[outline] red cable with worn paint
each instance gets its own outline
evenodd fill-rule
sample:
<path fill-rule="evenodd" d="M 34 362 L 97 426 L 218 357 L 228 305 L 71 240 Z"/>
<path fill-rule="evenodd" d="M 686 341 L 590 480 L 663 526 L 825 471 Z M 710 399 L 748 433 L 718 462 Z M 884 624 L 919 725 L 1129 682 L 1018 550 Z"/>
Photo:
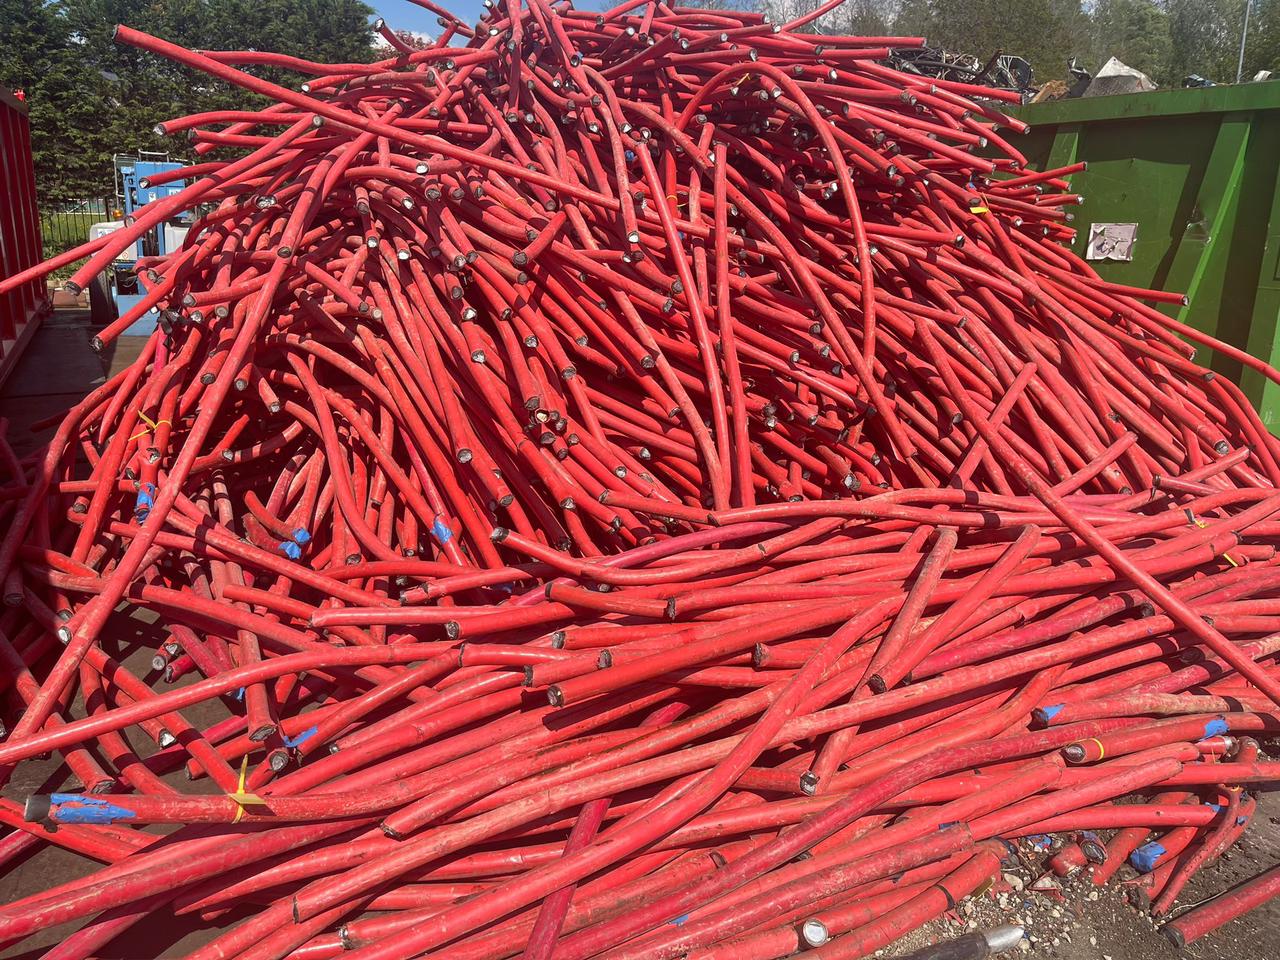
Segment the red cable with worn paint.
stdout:
<path fill-rule="evenodd" d="M 1181 295 L 1108 283 L 1070 252 L 1073 166 L 1036 172 L 1011 142 L 1026 126 L 996 109 L 1006 92 L 894 71 L 879 61 L 917 39 L 821 36 L 750 13 L 683 9 L 640 0 L 597 13 L 531 0 L 489 7 L 475 30 L 438 8 L 442 36 L 417 50 L 380 22 L 390 55 L 372 64 L 326 64 L 260 51 L 193 51 L 122 26 L 116 40 L 265 97 L 260 107 L 170 119 L 159 129 L 192 136 L 200 162 L 154 181 L 188 183 L 109 236 L 0 283 L 0 291 L 84 257 L 70 284 L 81 288 L 139 237 L 183 209 L 199 214 L 179 251 L 138 262 L 143 304 L 95 336 L 102 349 L 153 306 L 160 323 L 134 364 L 71 408 L 44 449 L 22 460 L 0 442 L 0 644 L 12 725 L 0 749 L 0 777 L 52 750 L 82 786 L 1 809 L 0 870 L 47 842 L 96 861 L 83 875 L 0 907 L 0 940 L 15 943 L 66 921 L 82 924 L 52 955 L 77 960 L 135 940 L 155 913 L 216 925 L 234 908 L 246 918 L 192 954 L 199 958 L 597 957 L 850 955 L 880 948 L 993 877 L 1003 851 L 1040 833 L 1119 829 L 1093 879 L 1109 877 L 1152 831 L 1170 839 L 1143 894 L 1165 913 L 1188 878 L 1242 835 L 1252 792 L 1278 776 L 1249 739 L 1275 737 L 1280 696 L 1280 447 L 1238 386 L 1194 361 L 1196 343 L 1279 383 L 1275 369 L 1176 321 Z M 158 618 L 146 668 L 125 664 L 125 609 Z M 1270 894 L 1264 882 L 1205 920 L 1183 919 L 1194 936 Z M 240 67 L 301 75 L 278 85 Z M 169 774 L 210 780 L 198 794 Z M 162 842 L 138 827 L 174 824 Z"/>

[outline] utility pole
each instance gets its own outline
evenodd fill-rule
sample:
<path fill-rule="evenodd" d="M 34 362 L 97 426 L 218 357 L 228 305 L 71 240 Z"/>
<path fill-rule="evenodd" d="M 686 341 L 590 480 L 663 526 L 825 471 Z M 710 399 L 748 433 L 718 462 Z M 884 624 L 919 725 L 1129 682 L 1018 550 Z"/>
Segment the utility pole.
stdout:
<path fill-rule="evenodd" d="M 1251 0 L 1244 0 L 1244 12 L 1241 39 L 1240 43 L 1236 83 L 1240 83 L 1242 79 L 1247 35 L 1248 34 Z"/>

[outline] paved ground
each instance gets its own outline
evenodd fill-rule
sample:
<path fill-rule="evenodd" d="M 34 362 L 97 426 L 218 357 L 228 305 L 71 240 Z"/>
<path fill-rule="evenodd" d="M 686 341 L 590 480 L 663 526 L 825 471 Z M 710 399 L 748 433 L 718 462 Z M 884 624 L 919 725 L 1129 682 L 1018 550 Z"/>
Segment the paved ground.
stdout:
<path fill-rule="evenodd" d="M 882 954 L 898 955 L 974 927 L 990 928 L 1005 923 L 1023 924 L 1030 936 L 1022 952 L 1029 956 L 1069 960 L 1171 960 L 1180 956 L 1193 960 L 1277 960 L 1280 956 L 1280 901 L 1239 920 L 1179 954 L 1158 932 L 1149 918 L 1127 905 L 1122 886 L 1114 884 L 1099 891 L 1084 878 L 1068 884 L 1065 897 L 1028 892 L 1043 857 L 1024 847 L 1023 863 L 987 894 L 963 906 L 957 914 L 929 925 Z M 65 408 L 138 356 L 140 338 L 123 339 L 101 358 L 88 349 L 85 311 L 59 311 L 39 330 L 20 367 L 0 393 L 0 415 L 10 418 L 10 437 L 21 456 L 52 433 L 52 428 L 33 435 L 28 426 Z M 1181 902 L 1190 905 L 1208 898 L 1280 861 L 1280 792 L 1263 795 L 1254 823 L 1239 846 L 1192 881 Z M 240 918 L 230 914 L 208 925 L 182 918 L 159 918 L 135 930 L 97 955 L 122 960 L 182 956 Z M 0 875 L 0 903 L 6 903 L 86 874 L 89 864 L 50 845 Z M 112 653 L 139 675 L 147 676 L 153 627 L 146 615 L 121 613 L 109 634 Z M 49 792 L 65 784 L 55 762 L 25 764 L 2 794 L 19 800 L 34 792 Z M 36 958 L 76 927 L 55 927 L 6 951 L 0 943 L 0 958 Z M 222 718 L 221 705 L 214 703 L 186 712 L 190 720 L 204 726 Z M 190 793 L 210 789 L 206 780 L 188 782 L 180 773 L 169 780 Z M 155 747 L 134 737 L 134 749 L 146 757 Z M 1120 880 L 1134 875 L 1125 867 Z"/>
<path fill-rule="evenodd" d="M 90 349 L 87 310 L 57 310 L 37 332 L 15 372 L 0 391 L 0 415 L 9 418 L 9 439 L 21 457 L 51 437 L 54 427 L 33 432 L 29 426 L 64 410 L 135 359 L 146 338 L 121 338 L 100 356 Z M 93 868 L 89 861 L 48 844 L 0 876 L 0 903 L 6 903 L 87 874 Z M 212 938 L 216 931 L 196 922 L 175 919 L 151 924 L 103 952 L 101 956 L 141 960 L 146 957 L 179 956 Z M 151 657 L 156 643 L 149 613 L 120 613 L 108 635 L 109 653 L 136 674 L 148 679 Z M 80 784 L 68 778 L 58 762 L 23 763 L 0 795 L 20 801 L 32 793 L 48 793 L 63 787 L 77 790 Z M 7 950 L 0 949 L 0 957 L 37 958 L 80 924 L 56 927 Z M 189 720 L 205 726 L 227 715 L 217 702 L 184 711 Z M 181 772 L 167 778 L 175 787 L 192 793 L 209 789 L 208 780 L 189 782 Z M 139 755 L 146 757 L 157 749 L 147 738 L 130 736 L 131 744 Z M 3 717 L 10 726 L 15 718 L 6 711 Z M 162 826 L 151 831 L 167 832 Z M 199 679 L 193 675 L 183 681 Z"/>

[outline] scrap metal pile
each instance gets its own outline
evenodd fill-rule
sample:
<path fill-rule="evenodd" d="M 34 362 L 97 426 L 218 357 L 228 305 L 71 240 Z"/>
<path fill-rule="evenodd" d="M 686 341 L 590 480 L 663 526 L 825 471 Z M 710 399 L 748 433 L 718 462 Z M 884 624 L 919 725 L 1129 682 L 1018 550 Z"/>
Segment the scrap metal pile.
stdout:
<path fill-rule="evenodd" d="M 1020 93 L 1024 99 L 1036 94 L 1031 65 L 1022 57 L 1005 54 L 997 50 L 986 62 L 972 55 L 951 53 L 939 47 L 918 46 L 891 49 L 886 62 L 897 70 L 925 77 L 962 82 Z"/>
<path fill-rule="evenodd" d="M 52 751 L 84 788 L 0 802 L 6 870 L 46 843 L 85 857 L 84 875 L 0 907 L 0 941 L 8 945 L 70 920 L 80 926 L 45 956 L 90 958 L 117 937 L 138 956 L 153 918 L 178 914 L 226 928 L 193 958 L 774 958 L 808 947 L 821 960 L 869 955 L 997 877 L 1020 837 L 1057 834 L 1056 869 L 1112 876 L 1131 854 L 1155 914 L 1247 828 L 1257 787 L 1280 776 L 1258 747 L 1280 725 L 1280 448 L 1236 385 L 1196 362 L 1196 342 L 1276 379 L 1277 371 L 1183 327 L 1153 306 L 1182 298 L 1105 283 L 1071 252 L 1069 169 L 1031 173 L 1013 142 L 1024 127 L 992 106 L 1016 96 L 898 73 L 876 62 L 914 39 L 817 36 L 749 14 L 634 3 L 600 14 L 532 0 L 495 6 L 475 30 L 445 14 L 438 42 L 373 64 L 318 64 L 263 52 L 190 51 L 123 27 L 116 40 L 264 95 L 263 108 L 165 120 L 200 155 L 181 194 L 146 206 L 131 225 L 41 266 L 41 273 L 90 254 L 69 285 L 81 289 L 139 234 L 180 209 L 206 210 L 177 254 L 140 263 L 147 298 L 98 337 L 103 346 L 153 306 L 161 324 L 138 360 L 75 405 L 37 456 L 4 455 L 1 642 L 11 730 L 0 745 L 3 776 Z M 1175 921 L 1188 940 L 1276 892 L 1267 878 Z M 119 633 L 134 608 L 154 612 L 154 671 L 128 670 Z M 242 70 L 261 64 L 308 74 L 300 90 L 271 85 Z M 226 711 L 212 726 L 188 718 L 212 701 Z"/>

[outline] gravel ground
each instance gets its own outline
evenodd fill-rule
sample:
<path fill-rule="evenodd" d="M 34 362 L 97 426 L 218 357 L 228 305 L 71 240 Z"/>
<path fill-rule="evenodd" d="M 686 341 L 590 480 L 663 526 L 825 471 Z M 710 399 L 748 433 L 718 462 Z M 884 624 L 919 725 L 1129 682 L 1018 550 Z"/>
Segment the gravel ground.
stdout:
<path fill-rule="evenodd" d="M 876 955 L 886 957 L 900 956 L 973 929 L 988 929 L 1005 924 L 1022 925 L 1027 933 L 1016 951 L 1005 956 L 1045 957 L 1054 960 L 1205 960 L 1277 960 L 1280 956 L 1280 899 L 1236 920 L 1179 951 L 1160 932 L 1157 922 L 1128 903 L 1126 891 L 1138 874 L 1126 864 L 1105 887 L 1095 887 L 1084 870 L 1063 882 L 1062 894 L 1034 892 L 1030 887 L 1048 869 L 1043 865 L 1051 853 L 1041 852 L 1025 841 L 1017 847 L 1021 863 L 984 894 L 963 903 L 955 913 L 931 923 Z M 1175 916 L 1280 862 L 1280 791 L 1259 794 L 1258 810 L 1243 837 L 1218 862 L 1203 869 L 1187 884 L 1171 916 Z"/>

